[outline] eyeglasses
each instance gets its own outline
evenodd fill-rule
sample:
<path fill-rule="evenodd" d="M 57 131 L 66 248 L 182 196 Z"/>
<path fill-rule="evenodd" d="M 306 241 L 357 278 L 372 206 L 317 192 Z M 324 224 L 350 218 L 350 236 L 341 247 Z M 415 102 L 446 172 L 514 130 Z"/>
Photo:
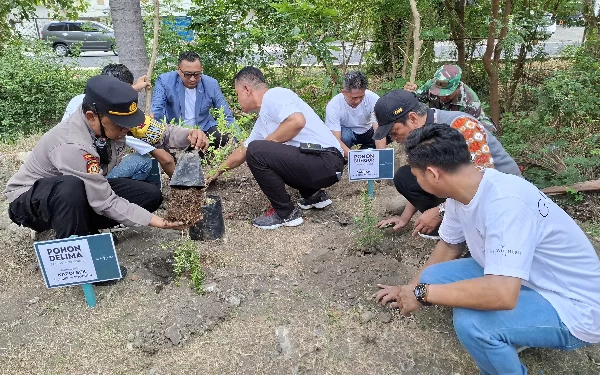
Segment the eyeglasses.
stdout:
<path fill-rule="evenodd" d="M 196 78 L 197 80 L 202 74 L 202 72 L 182 72 L 184 78 L 188 79 L 192 77 Z"/>

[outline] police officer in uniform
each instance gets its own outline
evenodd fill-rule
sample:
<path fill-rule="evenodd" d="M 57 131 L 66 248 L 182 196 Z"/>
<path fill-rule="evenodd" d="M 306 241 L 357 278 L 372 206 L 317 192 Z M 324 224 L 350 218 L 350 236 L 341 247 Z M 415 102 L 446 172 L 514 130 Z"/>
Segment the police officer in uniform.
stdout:
<path fill-rule="evenodd" d="M 54 228 L 57 238 L 66 238 L 72 235 L 80 236 L 98 233 L 99 230 L 121 224 L 128 226 L 149 226 L 161 228 L 180 228 L 182 223 L 169 221 L 151 213 L 159 207 L 162 201 L 161 191 L 156 185 L 126 178 L 117 178 L 108 180 L 104 177 L 118 164 L 124 155 L 125 147 L 125 136 L 131 129 L 144 123 L 144 113 L 137 108 L 138 93 L 129 85 L 111 76 L 95 76 L 88 80 L 82 104 L 71 117 L 44 134 L 20 169 L 8 182 L 5 192 L 9 204 L 9 215 L 12 221 L 40 232 Z M 208 145 L 206 136 L 202 131 L 166 126 L 164 130 L 164 139 L 170 148 L 184 148 L 190 145 L 205 149 Z"/>

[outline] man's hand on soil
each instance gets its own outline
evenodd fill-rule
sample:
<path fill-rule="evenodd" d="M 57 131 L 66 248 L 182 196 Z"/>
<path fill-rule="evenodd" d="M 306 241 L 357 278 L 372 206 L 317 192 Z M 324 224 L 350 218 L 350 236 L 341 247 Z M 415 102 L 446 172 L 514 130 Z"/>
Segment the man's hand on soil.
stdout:
<path fill-rule="evenodd" d="M 405 227 L 408 223 L 408 221 L 403 219 L 399 216 L 395 216 L 384 220 L 382 220 L 375 226 L 380 229 L 384 229 L 389 227 L 393 227 L 392 229 L 395 231 L 399 230 Z"/>
<path fill-rule="evenodd" d="M 400 287 L 400 292 L 397 299 L 396 306 L 391 306 L 399 308 L 402 315 L 407 316 L 416 311 L 420 309 L 423 305 L 419 302 L 418 302 L 414 293 L 414 290 L 417 284 L 416 283 L 410 284 Z"/>
<path fill-rule="evenodd" d="M 442 220 L 439 213 L 440 212 L 438 207 L 434 207 L 426 211 L 417 219 L 415 223 L 415 227 L 412 235 L 415 236 L 419 233 L 424 234 L 428 234 L 434 231 L 441 224 Z"/>
<path fill-rule="evenodd" d="M 206 187 L 207 187 L 220 176 L 223 172 L 223 171 L 224 170 L 220 169 L 216 171 L 215 170 L 215 174 L 206 179 L 205 183 Z"/>
<path fill-rule="evenodd" d="M 191 129 L 188 136 L 188 140 L 190 141 L 191 146 L 195 148 L 196 150 L 201 149 L 202 151 L 206 151 L 207 150 L 209 146 L 208 139 L 206 135 L 203 131 L 196 129 L 192 130 Z"/>
<path fill-rule="evenodd" d="M 398 303 L 394 301 L 398 301 L 401 288 L 400 286 L 392 286 L 381 284 L 377 284 L 377 287 L 381 289 L 373 295 L 377 302 L 384 306 L 390 303 L 390 307 L 394 308 L 398 308 Z"/>
<path fill-rule="evenodd" d="M 177 230 L 186 229 L 187 225 L 186 227 L 183 222 L 175 222 L 169 221 L 163 218 L 156 215 L 153 215 L 149 224 L 149 226 L 165 229 L 173 229 Z"/>

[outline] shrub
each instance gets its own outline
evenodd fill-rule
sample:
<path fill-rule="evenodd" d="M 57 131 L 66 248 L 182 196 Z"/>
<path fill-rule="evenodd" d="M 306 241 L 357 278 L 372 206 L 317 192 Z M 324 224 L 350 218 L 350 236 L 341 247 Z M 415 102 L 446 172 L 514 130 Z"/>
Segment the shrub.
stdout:
<path fill-rule="evenodd" d="M 530 89 L 532 96 L 531 100 L 537 104 L 534 111 L 530 113 L 507 113 L 503 120 L 504 134 L 501 140 L 508 152 L 520 162 L 530 166 L 526 172 L 526 176 L 540 187 L 568 184 L 600 177 L 600 62 L 582 50 L 578 50 L 571 56 L 572 65 L 569 69 L 555 71 L 539 86 Z"/>
<path fill-rule="evenodd" d="M 376 227 L 378 220 L 377 216 L 373 212 L 373 199 L 366 191 L 362 191 L 360 198 L 359 215 L 353 218 L 356 226 L 354 231 L 356 242 L 360 249 L 366 252 L 375 252 L 378 246 L 381 242 L 383 238 L 383 234 L 382 230 Z"/>
<path fill-rule="evenodd" d="M 65 66 L 49 47 L 37 41 L 15 40 L 6 45 L 0 55 L 0 141 L 12 141 L 23 135 L 42 132 L 57 124 L 62 117 L 65 108 L 71 98 L 83 92 L 87 78 L 99 72 L 92 70 L 84 71 L 69 65 Z"/>

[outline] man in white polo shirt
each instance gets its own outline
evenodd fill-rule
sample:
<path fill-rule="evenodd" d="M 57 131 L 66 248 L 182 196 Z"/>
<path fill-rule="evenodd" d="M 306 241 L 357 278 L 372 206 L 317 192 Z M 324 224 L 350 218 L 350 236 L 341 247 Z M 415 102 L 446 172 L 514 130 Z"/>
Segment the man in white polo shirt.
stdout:
<path fill-rule="evenodd" d="M 439 232 L 441 239 L 420 272 L 405 286 L 377 285 L 381 289 L 374 297 L 383 304 L 389 303 L 406 315 L 433 304 L 452 307 L 454 327 L 459 340 L 472 357 L 482 374 L 526 374 L 527 370 L 517 355 L 517 347 L 535 347 L 571 350 L 600 341 L 600 263 L 597 253 L 582 230 L 568 214 L 525 179 L 490 168 L 479 170 L 473 166 L 470 152 L 463 136 L 458 130 L 445 124 L 428 124 L 409 133 L 405 146 L 408 164 L 422 189 L 435 196 L 446 198 L 445 212 Z M 458 259 L 468 246 L 472 257 Z"/>
<path fill-rule="evenodd" d="M 247 140 L 224 163 L 212 179 L 217 178 L 223 171 L 237 167 L 246 161 L 261 189 L 273 206 L 266 214 L 253 220 L 253 226 L 263 229 L 273 229 L 283 226 L 296 226 L 302 224 L 303 220 L 297 208 L 295 208 L 286 189 L 286 185 L 298 190 L 303 198 L 297 203 L 302 209 L 323 208 L 332 203 L 323 189 L 334 184 L 339 180 L 344 167 L 344 160 L 340 144 L 312 108 L 291 90 L 279 87 L 269 89 L 261 70 L 248 66 L 240 70 L 234 78 L 236 94 L 242 110 L 247 113 L 258 112 L 259 116 Z"/>
<path fill-rule="evenodd" d="M 325 123 L 330 130 L 335 135 L 344 151 L 344 155 L 347 159 L 348 151 L 355 145 L 360 145 L 361 149 L 370 148 L 385 148 L 386 144 L 386 139 L 375 141 L 373 139 L 374 131 L 377 127 L 377 122 L 374 115 L 374 108 L 375 104 L 379 98 L 377 94 L 367 89 L 368 85 L 367 77 L 361 71 L 353 71 L 347 73 L 344 77 L 344 85 L 340 94 L 338 94 L 331 99 L 326 108 L 326 116 Z"/>

